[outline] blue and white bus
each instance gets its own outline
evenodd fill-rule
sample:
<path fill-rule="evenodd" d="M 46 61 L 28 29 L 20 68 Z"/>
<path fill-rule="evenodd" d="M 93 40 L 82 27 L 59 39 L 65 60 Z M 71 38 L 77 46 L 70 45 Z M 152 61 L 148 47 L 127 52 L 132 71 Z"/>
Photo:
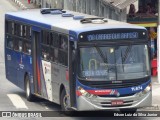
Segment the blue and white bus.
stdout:
<path fill-rule="evenodd" d="M 114 109 L 127 110 L 131 110 L 135 111 L 139 108 L 151 105 L 152 99 L 150 64 L 149 53 L 149 49 L 147 37 L 147 30 L 143 27 L 133 25 L 126 23 L 116 21 L 69 11 L 47 9 L 40 10 L 37 9 L 33 10 L 5 13 L 5 58 L 6 78 L 17 86 L 26 91 L 26 98 L 31 102 L 35 96 L 40 97 L 61 105 L 63 111 L 67 111 L 71 110 L 86 111 Z"/>

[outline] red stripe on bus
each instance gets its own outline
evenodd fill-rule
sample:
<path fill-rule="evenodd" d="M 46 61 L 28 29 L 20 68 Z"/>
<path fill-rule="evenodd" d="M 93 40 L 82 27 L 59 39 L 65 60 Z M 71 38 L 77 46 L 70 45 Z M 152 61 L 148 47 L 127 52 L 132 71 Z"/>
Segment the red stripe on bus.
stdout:
<path fill-rule="evenodd" d="M 37 70 L 36 68 L 37 73 L 38 85 L 38 92 L 41 88 L 41 84 L 40 77 L 40 70 L 38 65 L 38 61 L 37 63 Z"/>
<path fill-rule="evenodd" d="M 79 90 L 76 90 L 76 94 L 77 96 L 81 96 L 82 95 Z"/>
<path fill-rule="evenodd" d="M 69 72 L 67 68 L 66 73 L 66 80 L 69 81 Z"/>
<path fill-rule="evenodd" d="M 117 94 L 117 90 L 114 90 L 111 89 L 107 90 L 84 90 L 87 92 L 94 95 L 112 95 Z M 81 90 L 76 90 L 76 94 L 77 96 L 81 96 L 83 94 L 79 91 Z"/>
<path fill-rule="evenodd" d="M 108 89 L 110 90 L 86 90 L 88 93 L 96 95 L 107 95 L 111 94 L 112 90 Z"/>

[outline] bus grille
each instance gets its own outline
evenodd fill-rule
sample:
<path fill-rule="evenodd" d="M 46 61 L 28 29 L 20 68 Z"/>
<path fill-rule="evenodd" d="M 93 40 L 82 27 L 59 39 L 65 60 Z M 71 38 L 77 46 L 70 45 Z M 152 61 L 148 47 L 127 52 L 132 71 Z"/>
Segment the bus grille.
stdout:
<path fill-rule="evenodd" d="M 125 102 L 121 105 L 112 105 L 111 101 L 105 102 L 103 102 L 91 100 L 92 103 L 100 107 L 106 108 L 105 107 L 109 108 L 116 107 L 125 107 L 130 106 L 136 103 L 138 101 L 129 100 L 123 101 Z"/>

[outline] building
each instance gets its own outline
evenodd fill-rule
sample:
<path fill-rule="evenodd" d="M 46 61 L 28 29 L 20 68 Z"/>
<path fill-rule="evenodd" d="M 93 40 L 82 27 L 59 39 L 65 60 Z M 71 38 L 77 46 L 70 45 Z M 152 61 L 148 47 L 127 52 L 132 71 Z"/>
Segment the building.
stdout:
<path fill-rule="evenodd" d="M 35 1 L 37 5 L 38 4 L 40 3 L 42 8 L 62 8 L 73 11 L 80 12 L 92 15 L 94 15 L 98 16 L 112 19 L 120 21 L 126 21 L 127 17 L 126 15 L 127 11 L 127 7 L 132 3 L 134 3 L 138 0 L 32 0 Z"/>

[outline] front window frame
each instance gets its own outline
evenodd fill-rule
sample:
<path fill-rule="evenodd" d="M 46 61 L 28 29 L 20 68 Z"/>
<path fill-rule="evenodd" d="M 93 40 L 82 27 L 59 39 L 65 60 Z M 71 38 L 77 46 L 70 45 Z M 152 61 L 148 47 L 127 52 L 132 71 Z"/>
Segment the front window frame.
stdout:
<path fill-rule="evenodd" d="M 149 55 L 149 48 L 148 41 L 141 40 L 139 41 L 135 41 L 137 42 L 130 41 L 130 44 L 127 40 L 127 42 L 122 41 L 124 42 L 112 42 L 114 41 L 107 42 L 101 41 L 100 43 L 100 40 L 97 44 L 97 42 L 91 43 L 87 42 L 89 43 L 85 42 L 87 43 L 83 42 L 84 43 L 80 42 L 78 44 L 78 55 L 79 59 L 76 60 L 78 60 L 77 71 L 78 72 L 77 75 L 78 79 L 85 81 L 83 80 L 87 81 L 85 80 L 90 81 L 90 80 L 93 81 L 91 80 L 96 81 L 101 81 L 101 80 L 99 77 L 98 79 L 96 78 L 86 79 L 86 77 L 82 77 L 79 75 L 80 71 L 80 67 L 79 69 L 80 65 L 79 66 L 80 62 L 80 48 L 87 47 L 94 47 L 95 45 L 99 47 L 109 47 L 118 46 L 116 45 L 121 46 L 128 46 L 129 44 L 134 45 L 146 45 L 148 49 L 148 61 L 149 59 L 148 67 L 150 67 L 150 63 L 149 60 L 150 62 Z M 117 74 L 118 74 L 116 70 L 116 79 L 110 80 L 106 80 L 108 81 L 121 80 L 121 79 L 117 79 Z M 150 75 L 151 72 L 149 68 L 148 75 L 149 76 L 143 76 L 146 77 L 150 77 L 151 73 Z M 122 79 L 124 80 L 131 80 L 129 79 Z"/>

